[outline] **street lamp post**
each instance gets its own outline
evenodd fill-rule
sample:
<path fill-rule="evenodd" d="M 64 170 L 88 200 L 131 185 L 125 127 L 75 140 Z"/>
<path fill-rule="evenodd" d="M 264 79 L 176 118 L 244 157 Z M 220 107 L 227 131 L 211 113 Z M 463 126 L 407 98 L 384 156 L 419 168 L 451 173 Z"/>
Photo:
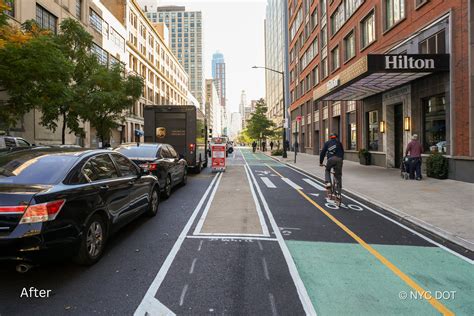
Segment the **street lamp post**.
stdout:
<path fill-rule="evenodd" d="M 285 88 L 285 79 L 284 72 L 265 67 L 259 66 L 253 66 L 252 68 L 256 69 L 259 68 L 265 69 L 274 72 L 279 73 L 282 77 L 282 82 L 283 102 L 283 129 L 282 127 L 283 133 L 282 137 L 283 143 L 283 149 L 282 158 L 287 158 L 286 137 L 286 130 L 285 126 L 286 118 L 286 109 Z"/>

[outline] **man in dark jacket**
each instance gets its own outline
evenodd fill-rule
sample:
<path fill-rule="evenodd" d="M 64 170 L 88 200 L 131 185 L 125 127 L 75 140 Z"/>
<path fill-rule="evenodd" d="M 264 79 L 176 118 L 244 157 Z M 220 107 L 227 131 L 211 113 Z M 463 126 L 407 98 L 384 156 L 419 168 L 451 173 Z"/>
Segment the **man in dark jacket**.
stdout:
<path fill-rule="evenodd" d="M 410 167 L 409 174 L 410 172 L 410 179 L 414 179 L 416 173 L 416 180 L 422 180 L 421 169 L 422 160 L 421 155 L 423 151 L 423 147 L 418 140 L 418 135 L 414 134 L 412 137 L 412 141 L 407 145 L 405 152 L 405 156 L 409 157 Z"/>
<path fill-rule="evenodd" d="M 323 148 L 320 154 L 320 166 L 323 166 L 323 162 L 325 157 L 327 156 L 327 160 L 326 164 L 325 175 L 326 188 L 330 188 L 331 184 L 330 177 L 331 169 L 334 168 L 335 172 L 335 176 L 339 184 L 339 189 L 343 188 L 342 187 L 342 171 L 344 155 L 344 150 L 342 145 L 338 139 L 337 134 L 333 133 L 330 136 L 330 140 L 325 143 Z"/>

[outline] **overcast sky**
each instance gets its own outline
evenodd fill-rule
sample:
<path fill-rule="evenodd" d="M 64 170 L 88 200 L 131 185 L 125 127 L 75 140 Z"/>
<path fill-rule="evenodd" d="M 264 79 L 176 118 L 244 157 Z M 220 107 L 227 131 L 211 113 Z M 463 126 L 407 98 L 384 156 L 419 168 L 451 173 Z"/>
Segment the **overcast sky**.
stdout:
<path fill-rule="evenodd" d="M 159 0 L 157 5 L 185 5 L 187 10 L 203 11 L 203 28 L 204 68 L 205 78 L 212 78 L 211 69 L 212 54 L 218 50 L 224 54 L 226 64 L 227 94 L 227 103 L 229 112 L 237 112 L 242 89 L 247 92 L 247 101 L 265 97 L 264 70 L 250 68 L 254 65 L 264 66 L 264 25 L 266 0 L 190 0 L 186 1 L 178 0 Z M 141 0 L 145 2 L 156 4 L 156 0 Z"/>

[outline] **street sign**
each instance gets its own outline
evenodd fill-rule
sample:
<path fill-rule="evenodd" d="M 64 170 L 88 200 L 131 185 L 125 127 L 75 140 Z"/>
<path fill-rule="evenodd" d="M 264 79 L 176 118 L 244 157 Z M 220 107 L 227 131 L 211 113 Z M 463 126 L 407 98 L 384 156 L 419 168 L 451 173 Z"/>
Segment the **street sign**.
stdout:
<path fill-rule="evenodd" d="M 212 143 L 211 145 L 211 149 L 212 171 L 225 171 L 226 165 L 226 144 L 220 144 Z"/>

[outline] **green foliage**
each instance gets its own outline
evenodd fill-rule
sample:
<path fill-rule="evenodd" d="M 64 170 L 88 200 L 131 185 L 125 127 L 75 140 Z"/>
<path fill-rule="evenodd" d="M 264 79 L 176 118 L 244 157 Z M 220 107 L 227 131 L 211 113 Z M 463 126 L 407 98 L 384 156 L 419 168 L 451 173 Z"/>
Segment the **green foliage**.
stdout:
<path fill-rule="evenodd" d="M 254 140 L 250 138 L 248 134 L 248 130 L 246 129 L 245 129 L 241 131 L 237 137 L 236 141 L 239 143 L 242 143 L 249 144 Z"/>
<path fill-rule="evenodd" d="M 446 179 L 448 176 L 448 159 L 441 154 L 437 152 L 435 152 L 430 155 L 427 159 L 427 175 L 434 178 L 441 179 Z"/>
<path fill-rule="evenodd" d="M 120 65 L 116 65 L 110 69 L 100 65 L 97 70 L 88 80 L 90 86 L 94 87 L 85 97 L 85 101 L 88 105 L 87 110 L 80 114 L 82 117 L 90 122 L 91 126 L 95 127 L 98 136 L 103 143 L 109 140 L 111 129 L 116 128 L 122 120 L 122 112 L 133 105 L 134 102 L 140 97 L 143 84 L 143 78 L 135 76 L 123 77 L 123 70 Z"/>
<path fill-rule="evenodd" d="M 264 100 L 260 98 L 257 102 L 255 111 L 251 117 L 248 121 L 247 128 L 247 133 L 250 138 L 255 139 L 259 139 L 269 137 L 274 134 L 273 129 L 275 128 L 275 124 L 270 120 L 266 117 L 267 107 Z"/>
<path fill-rule="evenodd" d="M 276 149 L 272 151 L 271 154 L 273 156 L 282 156 L 283 152 L 283 150 L 281 149 Z"/>
<path fill-rule="evenodd" d="M 358 153 L 358 157 L 361 158 L 366 158 L 366 159 L 370 156 L 370 152 L 367 149 L 363 148 L 364 149 L 360 149 Z"/>

